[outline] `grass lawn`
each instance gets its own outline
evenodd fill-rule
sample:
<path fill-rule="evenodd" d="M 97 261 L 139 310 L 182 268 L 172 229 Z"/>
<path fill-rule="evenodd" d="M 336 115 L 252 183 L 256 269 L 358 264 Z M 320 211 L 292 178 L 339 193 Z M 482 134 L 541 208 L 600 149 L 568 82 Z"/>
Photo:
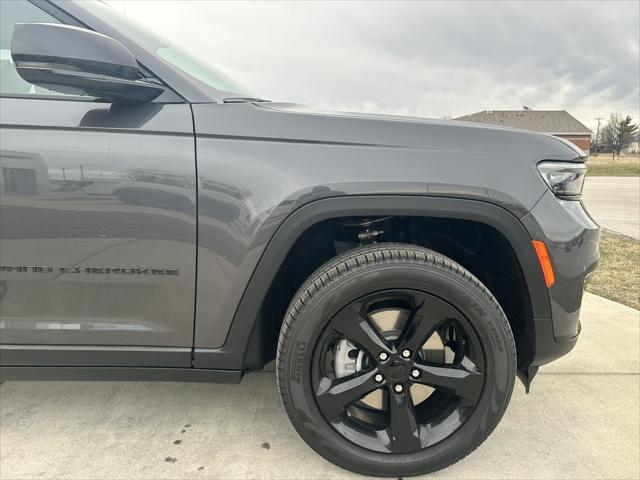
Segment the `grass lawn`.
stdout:
<path fill-rule="evenodd" d="M 601 258 L 599 266 L 587 286 L 587 291 L 640 310 L 640 242 L 628 237 L 602 230 L 600 245 Z"/>
<path fill-rule="evenodd" d="M 623 156 L 619 159 L 613 160 L 611 154 L 604 154 L 602 153 L 597 156 L 589 156 L 587 163 L 588 167 L 587 176 L 640 176 L 640 155 L 633 155 Z"/>

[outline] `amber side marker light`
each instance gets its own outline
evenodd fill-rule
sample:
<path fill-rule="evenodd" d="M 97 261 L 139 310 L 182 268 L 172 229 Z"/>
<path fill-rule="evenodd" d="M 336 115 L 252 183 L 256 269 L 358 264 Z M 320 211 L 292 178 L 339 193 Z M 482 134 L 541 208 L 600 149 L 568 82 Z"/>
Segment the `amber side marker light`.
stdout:
<path fill-rule="evenodd" d="M 555 282 L 555 276 L 552 265 L 551 260 L 544 242 L 537 240 L 533 240 L 532 243 L 534 247 L 536 253 L 543 273 L 546 285 L 549 289 Z"/>

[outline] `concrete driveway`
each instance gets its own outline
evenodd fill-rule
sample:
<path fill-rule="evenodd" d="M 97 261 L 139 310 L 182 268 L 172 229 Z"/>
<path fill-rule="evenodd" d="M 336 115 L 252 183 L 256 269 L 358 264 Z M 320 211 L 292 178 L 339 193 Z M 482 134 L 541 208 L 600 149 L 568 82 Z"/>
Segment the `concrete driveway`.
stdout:
<path fill-rule="evenodd" d="M 317 455 L 299 439 L 281 407 L 272 371 L 249 374 L 240 385 L 161 383 L 104 383 L 8 382 L 0 385 L 0 478 L 132 478 L 240 478 L 317 479 L 363 478 L 335 467 Z M 540 371 L 529 397 L 518 383 L 505 418 L 485 444 L 459 463 L 428 478 L 467 479 L 603 479 L 639 479 L 640 312 L 589 294 L 584 301 L 582 338 L 571 355 Z"/>
<path fill-rule="evenodd" d="M 587 177 L 584 185 L 583 199 L 588 211 L 600 226 L 606 229 L 626 235 L 640 240 L 640 177 Z"/>

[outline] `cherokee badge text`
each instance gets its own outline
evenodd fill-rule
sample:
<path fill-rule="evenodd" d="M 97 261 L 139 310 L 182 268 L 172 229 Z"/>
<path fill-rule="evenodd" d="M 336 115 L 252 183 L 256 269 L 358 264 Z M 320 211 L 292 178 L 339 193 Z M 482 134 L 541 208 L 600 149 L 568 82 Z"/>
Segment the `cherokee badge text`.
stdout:
<path fill-rule="evenodd" d="M 114 266 L 110 267 L 98 266 L 65 266 L 55 267 L 48 265 L 0 265 L 0 272 L 40 273 L 51 273 L 56 272 L 63 273 L 78 274 L 82 273 L 89 274 L 110 274 L 133 275 L 179 275 L 179 269 L 171 268 L 133 267 L 122 267 Z"/>

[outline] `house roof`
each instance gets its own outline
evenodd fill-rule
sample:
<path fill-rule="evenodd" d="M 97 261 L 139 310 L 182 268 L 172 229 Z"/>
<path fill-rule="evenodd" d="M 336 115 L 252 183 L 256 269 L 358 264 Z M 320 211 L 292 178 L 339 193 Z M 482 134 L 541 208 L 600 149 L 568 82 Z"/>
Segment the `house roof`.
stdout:
<path fill-rule="evenodd" d="M 555 134 L 590 134 L 591 130 L 584 125 L 566 111 L 562 110 L 555 111 L 533 110 L 494 110 L 478 112 L 453 119 L 472 122 L 518 128 L 544 133 Z"/>

